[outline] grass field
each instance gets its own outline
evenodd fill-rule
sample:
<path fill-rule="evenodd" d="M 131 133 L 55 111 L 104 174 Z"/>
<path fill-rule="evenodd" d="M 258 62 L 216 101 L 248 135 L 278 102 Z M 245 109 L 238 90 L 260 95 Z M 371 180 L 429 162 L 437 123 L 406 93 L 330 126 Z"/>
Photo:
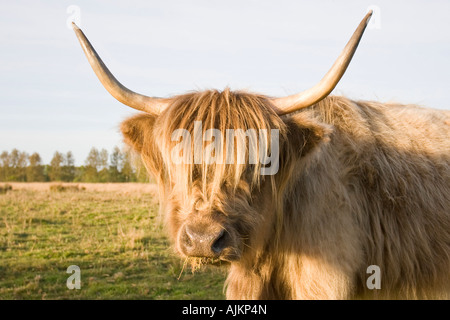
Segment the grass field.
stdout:
<path fill-rule="evenodd" d="M 66 191 L 61 188 L 51 188 L 47 183 L 33 184 L 10 183 L 14 189 L 0 195 L 0 299 L 224 299 L 223 284 L 225 277 L 225 266 L 207 266 L 194 273 L 188 268 L 183 269 L 183 261 L 174 254 L 166 237 L 159 216 L 154 186 L 139 184 L 84 184 Z M 72 275 L 65 272 L 70 265 L 78 265 L 81 271 L 81 289 L 69 290 L 66 285 L 67 278 Z"/>

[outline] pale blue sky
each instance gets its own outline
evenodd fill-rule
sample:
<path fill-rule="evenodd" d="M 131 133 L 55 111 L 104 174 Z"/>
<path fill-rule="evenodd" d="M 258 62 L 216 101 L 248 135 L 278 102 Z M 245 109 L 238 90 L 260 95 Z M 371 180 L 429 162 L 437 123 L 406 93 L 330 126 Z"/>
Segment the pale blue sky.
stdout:
<path fill-rule="evenodd" d="M 45 163 L 49 162 L 55 149 L 62 152 L 73 151 L 78 165 L 82 164 L 92 146 L 110 150 L 123 142 L 118 129 L 120 121 L 136 112 L 113 99 L 100 84 L 87 62 L 74 34 L 66 25 L 68 6 L 73 5 L 80 7 L 81 27 L 110 69 L 124 85 L 139 93 L 164 97 L 192 90 L 231 87 L 277 96 L 294 93 L 308 88 L 323 76 L 346 43 L 369 6 L 374 5 L 380 7 L 379 28 L 368 29 L 347 72 L 333 93 L 346 95 L 350 98 L 415 103 L 434 108 L 450 109 L 450 1 L 367 1 L 363 0 L 345 1 L 258 1 L 254 0 L 224 1 L 141 1 L 137 0 L 117 1 L 48 1 L 1 1 L 0 24 L 0 151 L 15 148 L 29 152 L 39 151 Z"/>

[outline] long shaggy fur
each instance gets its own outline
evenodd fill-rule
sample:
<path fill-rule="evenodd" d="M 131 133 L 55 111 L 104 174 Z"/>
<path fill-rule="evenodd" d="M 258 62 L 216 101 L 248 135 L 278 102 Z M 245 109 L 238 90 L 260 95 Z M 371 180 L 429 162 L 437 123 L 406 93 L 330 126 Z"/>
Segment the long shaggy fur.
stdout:
<path fill-rule="evenodd" d="M 170 233 L 177 248 L 178 232 L 185 221 L 220 222 L 234 239 L 229 253 L 231 264 L 226 286 L 227 299 L 274 299 L 449 298 L 450 287 L 450 113 L 412 106 L 348 100 L 342 97 L 330 96 L 313 106 L 282 118 L 276 115 L 276 107 L 264 96 L 226 90 L 193 93 L 173 98 L 171 106 L 160 115 L 139 115 L 123 122 L 122 127 L 126 142 L 142 155 L 149 171 L 157 177 L 161 192 L 161 209 L 166 216 Z M 218 165 L 199 164 L 174 166 L 169 153 L 175 143 L 169 138 L 174 129 L 182 128 L 193 131 L 193 121 L 202 121 L 205 130 L 212 127 L 222 130 L 231 128 L 250 129 L 280 129 L 280 171 L 274 176 L 264 178 L 257 175 L 258 166 Z M 381 289 L 367 289 L 367 268 L 372 264 L 381 268 Z"/>

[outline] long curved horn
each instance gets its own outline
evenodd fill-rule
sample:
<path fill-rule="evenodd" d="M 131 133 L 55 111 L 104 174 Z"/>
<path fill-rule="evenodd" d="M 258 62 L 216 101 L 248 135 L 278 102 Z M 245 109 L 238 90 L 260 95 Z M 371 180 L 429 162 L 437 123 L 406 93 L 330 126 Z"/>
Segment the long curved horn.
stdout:
<path fill-rule="evenodd" d="M 150 97 L 133 92 L 124 86 L 116 79 L 105 65 L 80 28 L 72 21 L 72 26 L 84 52 L 92 68 L 102 84 L 109 93 L 120 102 L 132 108 L 149 113 L 159 114 L 168 106 L 168 99 Z"/>
<path fill-rule="evenodd" d="M 272 99 L 272 101 L 278 109 L 277 111 L 279 115 L 288 114 L 296 111 L 300 109 L 308 107 L 318 102 L 330 94 L 337 84 L 345 72 L 357 48 L 361 38 L 373 12 L 369 11 L 360 23 L 349 41 L 331 68 L 323 78 L 316 85 L 309 89 L 300 93 L 285 97 Z"/>

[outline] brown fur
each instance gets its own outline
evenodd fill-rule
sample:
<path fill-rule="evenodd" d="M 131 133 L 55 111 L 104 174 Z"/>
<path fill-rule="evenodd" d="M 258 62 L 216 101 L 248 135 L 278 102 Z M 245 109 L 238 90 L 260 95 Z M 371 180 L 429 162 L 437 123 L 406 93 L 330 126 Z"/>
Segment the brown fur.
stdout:
<path fill-rule="evenodd" d="M 160 189 L 161 210 L 166 216 L 170 234 L 177 248 L 179 230 L 187 220 L 202 223 L 220 223 L 232 237 L 232 245 L 226 255 L 231 264 L 227 282 L 227 299 L 345 299 L 368 298 L 448 298 L 450 291 L 450 112 L 401 105 L 351 101 L 342 97 L 330 96 L 313 106 L 290 115 L 279 117 L 269 99 L 264 96 L 241 92 L 227 91 L 207 91 L 174 97 L 170 106 L 160 115 L 140 114 L 123 122 L 122 129 L 126 142 L 142 155 L 149 171 L 156 176 Z M 201 120 L 205 128 L 242 128 L 280 128 L 280 169 L 275 176 L 257 176 L 258 165 L 172 165 L 169 152 L 174 143 L 169 137 L 175 128 L 192 130 L 194 120 Z M 367 269 L 371 264 L 381 267 L 381 289 L 370 290 L 366 287 Z"/>

